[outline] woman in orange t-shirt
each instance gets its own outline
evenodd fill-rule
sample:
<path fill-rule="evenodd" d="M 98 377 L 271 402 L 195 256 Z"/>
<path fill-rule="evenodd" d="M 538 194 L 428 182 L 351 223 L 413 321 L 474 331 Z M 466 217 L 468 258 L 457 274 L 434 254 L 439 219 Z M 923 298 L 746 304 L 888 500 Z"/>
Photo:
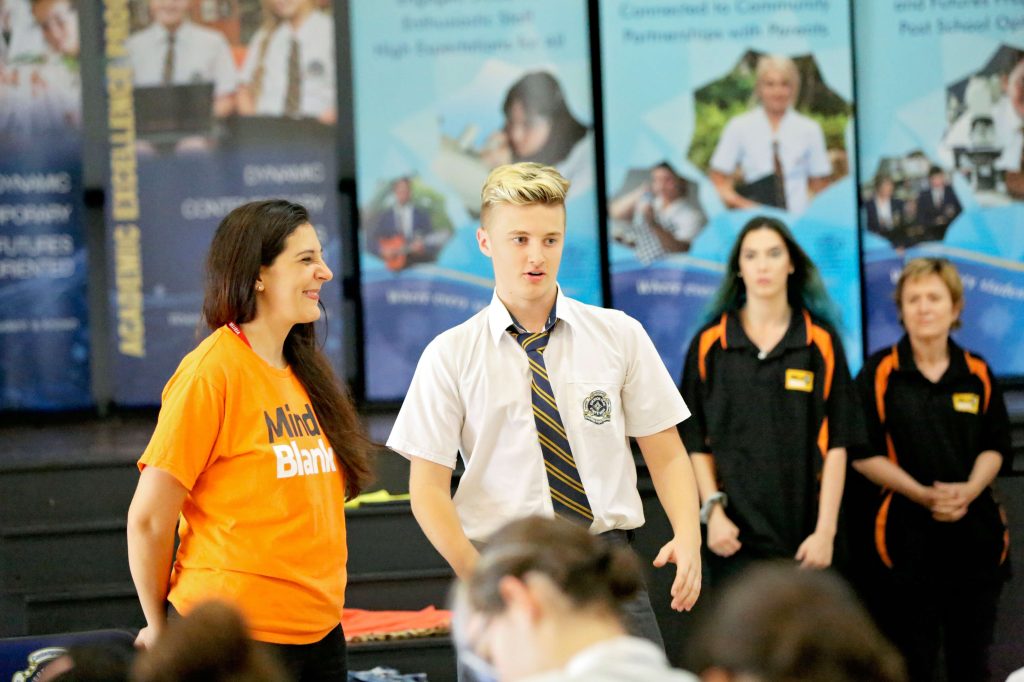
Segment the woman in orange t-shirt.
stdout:
<path fill-rule="evenodd" d="M 218 227 L 208 257 L 203 315 L 212 333 L 184 358 L 163 391 L 161 411 L 154 434 L 139 462 L 140 480 L 128 514 L 128 547 L 131 572 L 147 622 L 136 642 L 142 649 L 151 646 L 166 625 L 166 604 L 185 614 L 201 602 L 214 597 L 231 602 L 242 611 L 254 639 L 276 650 L 296 680 L 346 679 L 346 648 L 340 623 L 346 582 L 345 498 L 355 496 L 369 477 L 368 446 L 353 406 L 316 343 L 315 322 L 321 317 L 320 288 L 333 277 L 304 207 L 278 200 L 247 203 L 231 212 Z M 175 530 L 181 541 L 174 552 Z"/>

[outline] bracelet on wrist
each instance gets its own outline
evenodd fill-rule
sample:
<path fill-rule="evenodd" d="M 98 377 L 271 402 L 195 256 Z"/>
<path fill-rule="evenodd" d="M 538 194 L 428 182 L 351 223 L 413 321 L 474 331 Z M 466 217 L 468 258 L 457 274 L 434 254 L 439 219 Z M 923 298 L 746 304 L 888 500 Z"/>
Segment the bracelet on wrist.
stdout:
<path fill-rule="evenodd" d="M 723 492 L 719 491 L 710 495 L 703 504 L 700 510 L 700 522 L 706 525 L 715 506 L 720 504 L 723 509 L 727 507 L 728 503 L 728 496 Z"/>

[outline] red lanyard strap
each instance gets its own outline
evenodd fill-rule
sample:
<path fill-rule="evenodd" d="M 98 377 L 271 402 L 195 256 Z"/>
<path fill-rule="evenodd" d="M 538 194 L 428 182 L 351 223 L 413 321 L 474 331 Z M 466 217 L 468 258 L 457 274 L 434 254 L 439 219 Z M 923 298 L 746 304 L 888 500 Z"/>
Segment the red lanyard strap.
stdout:
<path fill-rule="evenodd" d="M 233 322 L 229 322 L 226 326 L 242 340 L 245 344 L 251 348 L 251 344 L 247 338 L 244 332 L 237 323 Z"/>

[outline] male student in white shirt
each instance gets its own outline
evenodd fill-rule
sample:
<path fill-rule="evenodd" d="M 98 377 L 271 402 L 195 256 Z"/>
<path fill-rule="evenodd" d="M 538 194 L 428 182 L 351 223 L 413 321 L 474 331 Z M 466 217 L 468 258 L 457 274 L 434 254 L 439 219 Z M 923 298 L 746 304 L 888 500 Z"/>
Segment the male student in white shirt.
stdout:
<path fill-rule="evenodd" d="M 230 46 L 224 35 L 217 31 L 189 21 L 189 12 L 193 0 L 150 0 L 149 7 L 153 21 L 149 26 L 133 34 L 126 43 L 133 70 L 133 82 L 137 86 L 182 85 L 212 82 L 214 88 L 213 114 L 218 117 L 226 117 L 234 112 L 238 80 Z"/>
<path fill-rule="evenodd" d="M 670 597 L 673 610 L 690 610 L 700 593 L 700 540 L 697 491 L 690 463 L 675 426 L 690 414 L 642 325 L 622 312 L 583 304 L 565 296 L 556 281 L 566 235 L 564 201 L 569 185 L 556 169 L 531 162 L 496 167 L 483 186 L 478 248 L 493 261 L 496 289 L 490 305 L 466 322 L 439 335 L 425 349 L 387 445 L 410 460 L 410 493 L 413 513 L 428 539 L 462 579 L 471 574 L 479 556 L 477 547 L 508 520 L 533 515 L 562 516 L 616 542 L 626 542 L 644 522 L 642 502 L 636 486 L 637 475 L 628 439 L 636 437 L 660 501 L 674 533 L 655 558 L 654 565 L 677 564 Z M 625 608 L 632 632 L 662 643 L 647 592 Z M 451 477 L 460 451 L 466 467 L 454 499 L 450 492 Z"/>

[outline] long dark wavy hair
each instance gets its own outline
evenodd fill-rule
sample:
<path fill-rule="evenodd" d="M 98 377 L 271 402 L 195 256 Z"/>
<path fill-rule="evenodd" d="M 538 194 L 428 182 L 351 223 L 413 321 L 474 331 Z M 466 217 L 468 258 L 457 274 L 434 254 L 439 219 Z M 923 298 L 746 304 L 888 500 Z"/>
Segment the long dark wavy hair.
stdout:
<path fill-rule="evenodd" d="M 206 287 L 202 312 L 206 325 L 213 331 L 230 322 L 247 323 L 256 317 L 256 294 L 254 286 L 262 266 L 270 266 L 284 248 L 286 240 L 297 228 L 310 222 L 308 213 L 303 206 L 282 200 L 249 202 L 231 211 L 220 223 L 213 238 L 206 264 Z M 369 455 L 372 445 L 364 432 L 351 399 L 338 380 L 327 358 L 317 345 L 315 323 L 294 324 L 284 341 L 284 357 L 308 394 L 320 425 L 338 457 L 348 498 L 355 497 L 372 478 Z"/>
<path fill-rule="evenodd" d="M 503 111 L 507 120 L 514 102 L 519 102 L 528 116 L 542 117 L 550 121 L 551 127 L 549 138 L 543 148 L 533 155 L 521 157 L 514 154 L 514 162 L 530 161 L 548 165 L 555 165 L 564 160 L 578 141 L 587 134 L 587 128 L 574 117 L 567 105 L 560 85 L 552 74 L 541 71 L 528 73 L 520 78 L 509 90 L 503 103 Z"/>
<path fill-rule="evenodd" d="M 740 275 L 739 260 L 741 247 L 745 237 L 751 232 L 758 229 L 769 229 L 774 231 L 782 238 L 795 271 L 789 277 L 787 285 L 788 303 L 795 309 L 805 308 L 814 316 L 838 329 L 841 321 L 841 314 L 829 296 L 817 268 L 797 242 L 790 231 L 782 221 L 766 216 L 756 216 L 744 225 L 736 239 L 729 256 L 725 275 L 708 309 L 708 321 L 718 319 L 724 313 L 738 311 L 746 303 L 746 286 Z"/>

